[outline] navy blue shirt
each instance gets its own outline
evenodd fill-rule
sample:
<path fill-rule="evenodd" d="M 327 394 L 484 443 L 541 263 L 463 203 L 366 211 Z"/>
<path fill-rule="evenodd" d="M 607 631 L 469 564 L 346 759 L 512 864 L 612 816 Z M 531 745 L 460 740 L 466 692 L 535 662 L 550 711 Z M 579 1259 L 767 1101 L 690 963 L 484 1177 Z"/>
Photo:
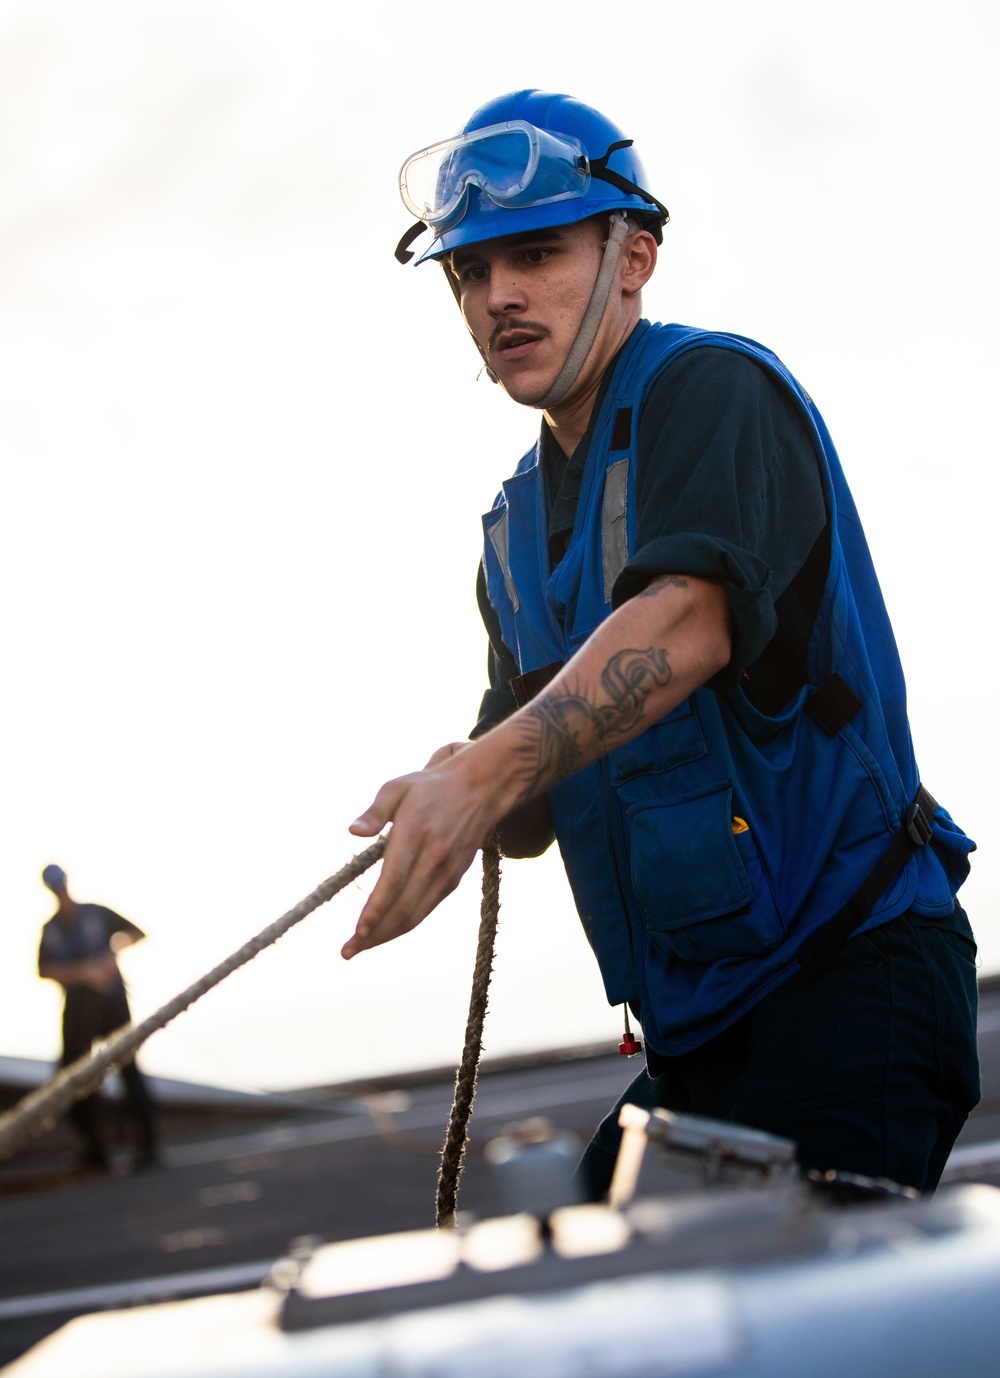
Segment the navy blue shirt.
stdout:
<path fill-rule="evenodd" d="M 733 652 L 729 666 L 709 683 L 716 688 L 738 684 L 761 711 L 775 713 L 805 681 L 805 651 L 823 591 L 828 563 L 827 518 L 818 458 L 811 432 L 798 404 L 779 382 L 752 359 L 723 347 L 703 346 L 687 352 L 669 366 L 650 388 L 639 422 L 636 458 L 636 549 L 614 585 L 612 604 L 617 608 L 662 573 L 688 574 L 724 585 L 732 620 Z M 587 431 L 571 456 L 566 456 L 543 421 L 541 455 L 549 496 L 548 544 L 553 569 L 568 547 L 594 426 L 613 369 L 609 367 Z M 509 684 L 520 672 L 514 656 L 503 642 L 480 567 L 477 596 L 490 641 L 489 684 L 472 737 L 478 737 L 516 710 Z"/>
<path fill-rule="evenodd" d="M 43 962 L 68 963 L 88 960 L 105 954 L 112 950 L 110 940 L 114 933 L 125 933 L 135 941 L 144 935 L 138 927 L 105 906 L 91 903 L 79 903 L 72 918 L 65 920 L 57 914 L 43 925 L 39 953 L 39 967 Z"/>

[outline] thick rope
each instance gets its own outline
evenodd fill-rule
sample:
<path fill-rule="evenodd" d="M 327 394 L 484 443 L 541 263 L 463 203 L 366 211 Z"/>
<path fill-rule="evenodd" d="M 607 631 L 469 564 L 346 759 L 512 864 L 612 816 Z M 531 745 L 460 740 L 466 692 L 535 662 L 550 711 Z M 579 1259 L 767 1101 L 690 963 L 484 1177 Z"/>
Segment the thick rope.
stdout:
<path fill-rule="evenodd" d="M 436 1223 L 439 1228 L 453 1228 L 455 1224 L 458 1188 L 468 1137 L 468 1126 L 473 1104 L 482 1045 L 482 1036 L 492 969 L 499 908 L 500 854 L 495 843 L 483 850 L 483 878 L 481 916 L 473 981 L 462 1059 L 456 1075 L 455 1093 L 447 1132 L 441 1154 L 436 1203 Z"/>
<path fill-rule="evenodd" d="M 230 956 L 137 1025 L 127 1025 L 109 1036 L 102 1045 L 59 1072 L 55 1077 L 0 1116 L 0 1162 L 13 1155 L 20 1148 L 51 1127 L 72 1104 L 96 1090 L 108 1072 L 127 1062 L 146 1039 L 250 960 L 371 867 L 383 854 L 387 842 L 384 836 L 355 857 L 279 919 L 269 925 Z"/>

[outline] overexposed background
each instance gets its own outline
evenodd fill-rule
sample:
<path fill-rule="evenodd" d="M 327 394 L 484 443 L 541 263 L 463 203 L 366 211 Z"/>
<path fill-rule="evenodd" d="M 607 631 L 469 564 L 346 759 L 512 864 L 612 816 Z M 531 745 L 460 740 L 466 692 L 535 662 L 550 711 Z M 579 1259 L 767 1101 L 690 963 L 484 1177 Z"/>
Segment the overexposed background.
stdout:
<path fill-rule="evenodd" d="M 463 8 L 448 17 L 379 2 L 358 7 L 304 0 L 0 0 L 0 440 L 6 473 L 0 535 L 3 646 L 0 1053 L 47 1057 L 57 1052 L 59 991 L 33 974 L 38 932 L 52 905 L 37 876 L 49 860 L 66 867 L 74 894 L 119 908 L 150 935 L 122 961 L 140 1017 L 291 905 L 359 848 L 345 828 L 382 783 L 470 729 L 484 683 L 485 647 L 473 596 L 482 512 L 538 425 L 486 381 L 438 271 L 399 268 L 391 251 L 410 219 L 397 198 L 396 172 L 407 153 L 452 133 L 485 98 L 525 85 L 568 91 L 603 109 L 637 140 L 653 189 L 673 214 L 646 314 L 750 334 L 777 350 L 815 397 L 832 430 L 864 517 L 906 664 L 922 777 L 982 846 L 965 894 L 988 970 L 1000 967 L 993 545 L 997 494 L 997 8 L 985 0 L 903 5 L 895 0 L 670 0 L 634 13 L 592 3 Z M 372 879 L 367 877 L 150 1043 L 143 1063 L 157 1073 L 272 1088 L 454 1061 L 460 1051 L 479 905 L 476 873 L 416 934 L 346 965 L 338 954 Z M 619 1036 L 554 858 L 506 865 L 488 1053 Z"/>

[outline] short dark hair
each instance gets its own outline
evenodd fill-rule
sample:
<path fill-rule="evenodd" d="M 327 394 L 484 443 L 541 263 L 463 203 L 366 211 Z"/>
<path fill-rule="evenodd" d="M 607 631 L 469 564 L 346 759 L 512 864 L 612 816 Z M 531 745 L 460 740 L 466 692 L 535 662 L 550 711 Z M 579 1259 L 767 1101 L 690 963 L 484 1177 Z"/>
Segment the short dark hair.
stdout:
<path fill-rule="evenodd" d="M 66 874 L 62 868 L 55 864 L 49 864 L 44 869 L 42 873 L 42 879 L 47 888 L 55 891 L 66 883 Z"/>

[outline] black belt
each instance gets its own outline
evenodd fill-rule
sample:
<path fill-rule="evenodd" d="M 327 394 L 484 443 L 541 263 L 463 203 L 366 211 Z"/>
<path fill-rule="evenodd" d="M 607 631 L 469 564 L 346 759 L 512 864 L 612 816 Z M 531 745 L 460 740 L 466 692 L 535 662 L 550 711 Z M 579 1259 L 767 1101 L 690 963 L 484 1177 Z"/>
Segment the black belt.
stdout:
<path fill-rule="evenodd" d="M 560 661 L 515 677 L 507 681 L 519 709 L 529 702 L 549 684 L 564 666 L 564 662 Z"/>
<path fill-rule="evenodd" d="M 824 969 L 835 952 L 869 917 L 877 900 L 914 854 L 930 841 L 933 819 L 939 805 L 922 784 L 887 852 L 880 859 L 851 900 L 807 941 L 796 957 L 806 975 L 815 975 Z"/>

